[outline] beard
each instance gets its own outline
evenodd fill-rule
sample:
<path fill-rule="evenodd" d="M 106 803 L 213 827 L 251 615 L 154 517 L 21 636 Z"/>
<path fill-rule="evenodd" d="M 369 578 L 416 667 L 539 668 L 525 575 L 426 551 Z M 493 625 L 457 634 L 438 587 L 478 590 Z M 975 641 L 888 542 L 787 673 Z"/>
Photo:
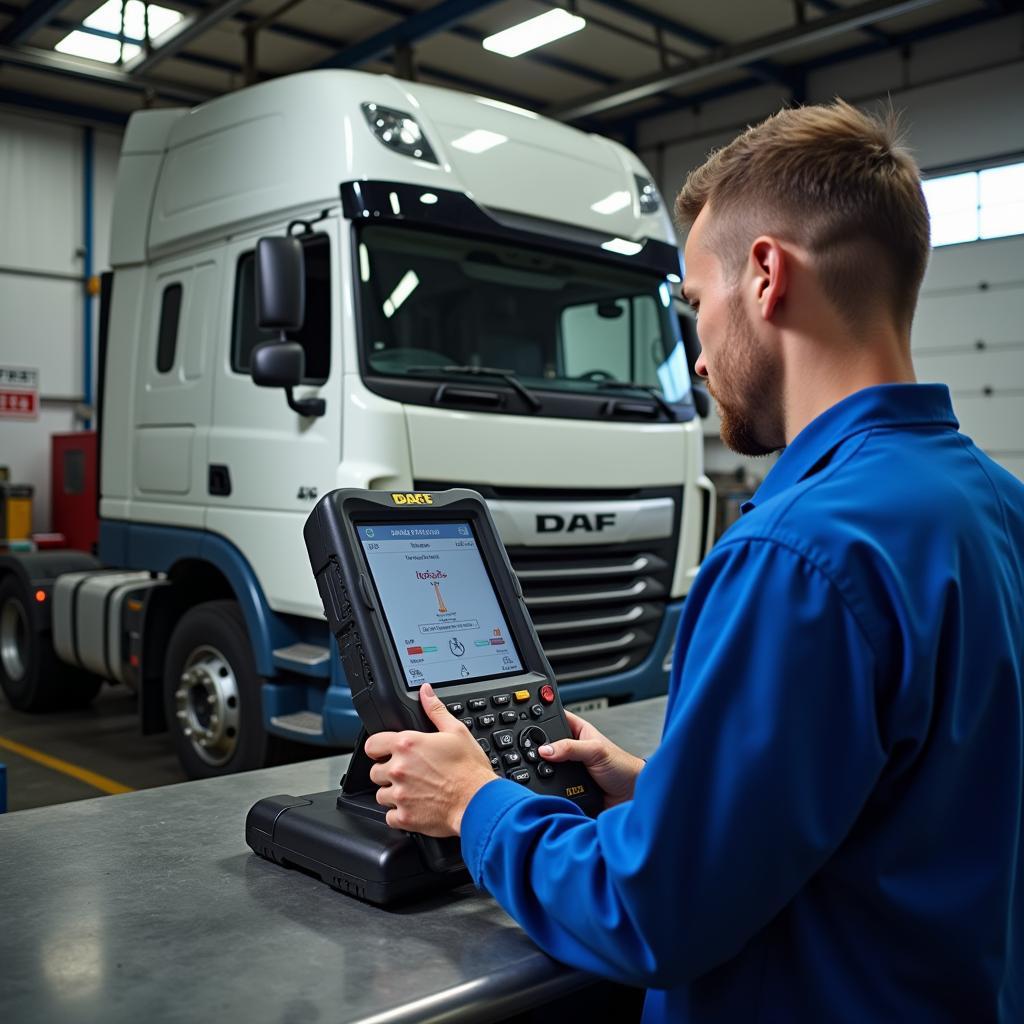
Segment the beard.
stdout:
<path fill-rule="evenodd" d="M 714 385 L 708 378 L 707 387 L 716 404 L 721 422 L 720 432 L 723 443 L 735 453 L 750 456 L 767 455 L 785 446 L 784 418 L 782 412 L 782 371 L 778 360 L 760 346 L 755 332 L 745 315 L 737 296 L 730 304 L 728 322 L 728 340 L 717 362 Z"/>

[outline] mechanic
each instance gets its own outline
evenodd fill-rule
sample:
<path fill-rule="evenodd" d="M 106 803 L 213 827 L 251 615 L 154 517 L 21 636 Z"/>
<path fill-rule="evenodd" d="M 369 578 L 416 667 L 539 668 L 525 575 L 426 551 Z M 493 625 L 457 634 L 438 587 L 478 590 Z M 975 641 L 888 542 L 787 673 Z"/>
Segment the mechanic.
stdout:
<path fill-rule="evenodd" d="M 916 166 L 897 140 L 894 117 L 875 118 L 839 102 L 783 111 L 749 129 L 690 174 L 675 205 L 686 241 L 684 294 L 698 312 L 702 350 L 697 365 L 719 407 L 725 443 L 744 455 L 783 451 L 743 513 L 709 554 L 686 600 L 678 635 L 662 741 L 646 765 L 573 716 L 575 738 L 540 749 L 550 761 L 581 760 L 607 795 L 606 809 L 593 821 L 568 804 L 494 777 L 476 742 L 426 685 L 420 699 L 439 732 L 377 734 L 366 742 L 390 825 L 435 835 L 459 834 L 469 871 L 551 956 L 608 978 L 648 988 L 643 1020 L 717 1022 L 1024 1021 L 1024 486 L 959 433 L 946 386 L 916 383 L 909 349 L 911 320 L 929 252 L 929 223 Z"/>

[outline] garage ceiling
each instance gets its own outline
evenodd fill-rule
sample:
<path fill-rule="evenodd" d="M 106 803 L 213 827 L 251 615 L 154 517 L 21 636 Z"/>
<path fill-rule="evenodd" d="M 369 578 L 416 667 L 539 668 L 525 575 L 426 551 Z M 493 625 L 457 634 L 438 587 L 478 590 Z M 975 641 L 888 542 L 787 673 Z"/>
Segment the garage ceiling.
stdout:
<path fill-rule="evenodd" d="M 519 0 L 158 0 L 187 16 L 180 33 L 134 63 L 117 66 L 63 55 L 53 47 L 98 7 L 102 0 L 0 0 L 0 102 L 102 122 L 123 123 L 132 111 L 144 106 L 190 105 L 261 80 L 316 67 L 356 67 L 488 95 L 629 140 L 637 119 L 771 82 L 798 101 L 802 99 L 810 72 L 853 56 L 893 49 L 904 51 L 922 39 L 949 34 L 1021 9 L 1021 0 L 725 0 L 713 4 L 666 0 L 582 0 L 557 4 Z M 587 20 L 584 30 L 512 59 L 483 49 L 484 37 L 562 5 Z"/>

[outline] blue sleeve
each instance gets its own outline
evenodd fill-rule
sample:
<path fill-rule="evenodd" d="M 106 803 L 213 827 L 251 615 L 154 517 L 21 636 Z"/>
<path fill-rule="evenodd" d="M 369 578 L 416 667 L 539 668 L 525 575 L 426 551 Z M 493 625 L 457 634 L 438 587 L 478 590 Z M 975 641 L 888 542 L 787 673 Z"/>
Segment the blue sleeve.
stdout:
<path fill-rule="evenodd" d="M 462 850 L 469 870 L 547 953 L 571 965 L 631 984 L 657 988 L 679 985 L 730 958 L 792 898 L 847 834 L 879 776 L 885 759 L 876 713 L 875 657 L 868 639 L 832 581 L 807 559 L 776 542 L 746 540 L 718 546 L 700 572 L 684 608 L 663 741 L 640 774 L 633 800 L 588 820 L 569 801 L 533 795 L 514 783 L 498 780 L 482 788 L 468 806 L 462 825 Z"/>

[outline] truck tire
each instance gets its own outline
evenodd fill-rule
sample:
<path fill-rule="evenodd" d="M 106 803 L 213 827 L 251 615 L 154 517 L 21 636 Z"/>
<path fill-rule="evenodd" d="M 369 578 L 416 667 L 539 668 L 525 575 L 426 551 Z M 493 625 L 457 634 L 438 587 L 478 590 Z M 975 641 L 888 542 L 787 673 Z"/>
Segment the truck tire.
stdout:
<path fill-rule="evenodd" d="M 261 702 L 262 679 L 257 673 L 246 628 L 238 603 L 229 599 L 206 602 L 186 611 L 171 634 L 165 661 L 164 686 L 166 717 L 182 767 L 190 778 L 210 778 L 263 767 L 271 757 L 271 739 L 263 728 Z"/>
<path fill-rule="evenodd" d="M 10 574 L 0 580 L 0 686 L 11 706 L 20 711 L 35 712 L 84 707 L 92 702 L 104 681 L 90 672 L 60 662 L 53 649 L 50 631 L 38 631 L 33 625 L 34 613 L 29 592 L 17 576 Z"/>

